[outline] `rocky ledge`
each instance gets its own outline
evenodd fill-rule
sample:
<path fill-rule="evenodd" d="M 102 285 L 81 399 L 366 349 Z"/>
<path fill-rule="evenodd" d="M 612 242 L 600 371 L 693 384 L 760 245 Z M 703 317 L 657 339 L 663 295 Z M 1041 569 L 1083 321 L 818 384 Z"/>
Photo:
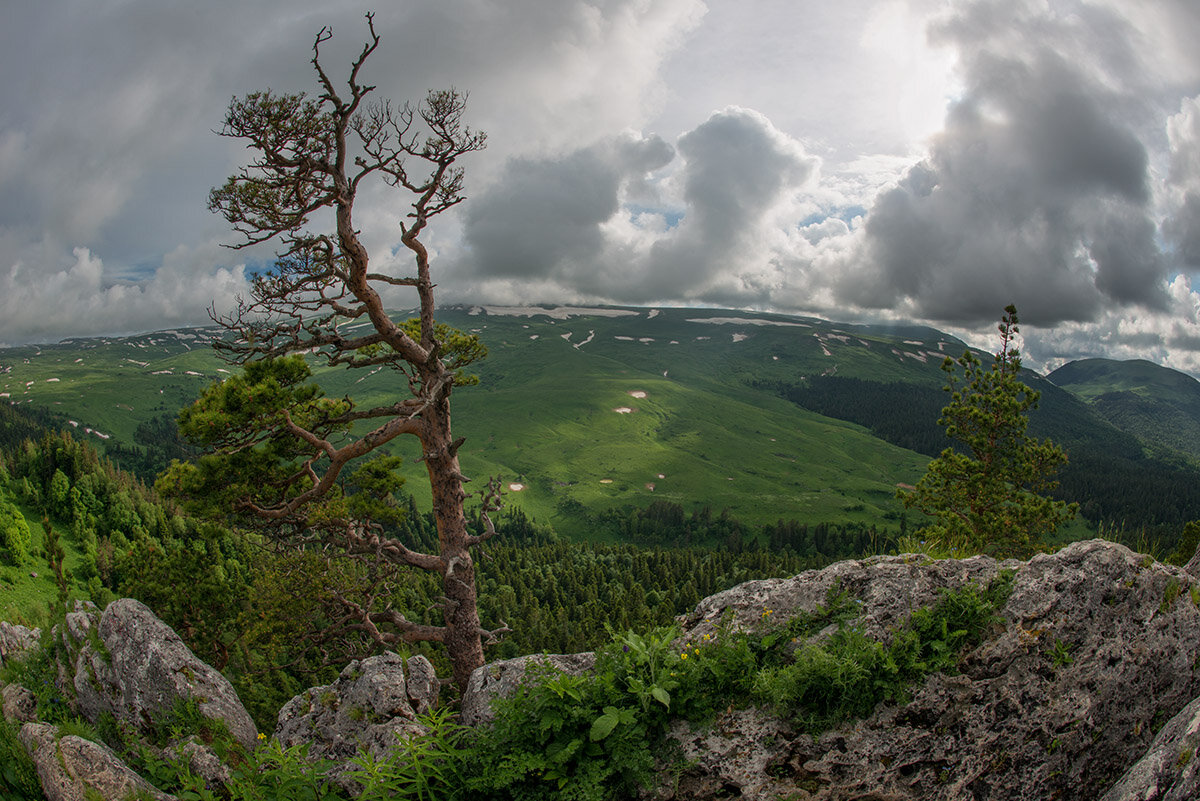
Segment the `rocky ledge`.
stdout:
<path fill-rule="evenodd" d="M 1200 670 L 1200 579 L 1108 541 L 1081 542 L 1023 562 L 977 558 L 935 561 L 916 554 L 847 561 L 785 579 L 749 582 L 706 599 L 680 620 L 684 642 L 698 642 L 721 627 L 745 628 L 817 609 L 837 586 L 858 604 L 857 626 L 884 642 L 913 611 L 970 582 L 984 584 L 1011 570 L 1012 590 L 991 633 L 962 658 L 954 675 L 932 673 L 904 704 L 879 706 L 870 716 L 812 737 L 759 708 L 731 708 L 703 727 L 678 720 L 670 729 L 688 767 L 646 793 L 658 799 L 1089 799 L 1149 801 L 1200 797 Z M 100 612 L 80 607 L 57 634 L 70 656 L 62 671 L 64 688 L 84 716 L 108 713 L 132 726 L 143 726 L 176 697 L 196 697 L 204 714 L 222 719 L 240 741 L 255 740 L 254 726 L 220 674 L 198 661 L 174 634 L 138 602 L 123 600 Z M 437 701 L 436 681 L 426 660 L 386 654 L 349 665 L 334 683 L 299 695 L 281 711 L 275 736 L 290 744 L 308 742 L 311 752 L 340 761 L 360 747 L 380 755 L 392 738 L 423 736 L 416 716 Z M 60 736 L 31 718 L 28 694 L 18 687 L 4 687 L 4 716 L 24 724 L 20 739 L 32 753 L 48 798 L 118 797 L 142 786 L 107 749 Z M 463 722 L 488 726 L 491 700 L 514 691 L 531 663 L 581 674 L 593 668 L 589 654 L 493 662 L 477 671 L 462 702 Z M 10 626 L 1 631 L 7 655 L 30 646 L 31 634 Z"/>

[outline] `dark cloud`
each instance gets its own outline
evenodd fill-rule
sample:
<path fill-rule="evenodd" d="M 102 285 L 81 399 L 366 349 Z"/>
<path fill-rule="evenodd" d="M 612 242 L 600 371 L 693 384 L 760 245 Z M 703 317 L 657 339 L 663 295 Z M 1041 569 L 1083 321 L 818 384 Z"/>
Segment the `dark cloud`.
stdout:
<path fill-rule="evenodd" d="M 1128 114 L 1132 102 L 1112 80 L 1130 67 L 1129 33 L 1113 15 L 1090 12 L 1072 19 L 1044 16 L 998 3 L 975 4 L 940 27 L 936 34 L 960 47 L 966 77 L 965 92 L 948 113 L 945 130 L 932 141 L 929 158 L 914 167 L 896 187 L 881 194 L 866 218 L 866 263 L 838 283 L 839 295 L 856 304 L 877 307 L 907 306 L 923 317 L 973 323 L 994 316 L 997 308 L 1014 301 L 1028 322 L 1044 325 L 1066 320 L 1088 320 L 1108 304 L 1164 308 L 1166 265 L 1158 249 L 1149 184 L 1149 157 Z M 1084 34 L 1097 45 L 1089 60 L 1078 61 L 1070 43 Z"/>
<path fill-rule="evenodd" d="M 1182 263 L 1195 269 L 1200 267 L 1200 192 L 1189 191 L 1185 195 L 1182 203 L 1173 216 L 1168 219 L 1164 225 L 1164 231 L 1176 246 L 1176 255 Z"/>
<path fill-rule="evenodd" d="M 1167 344 L 1173 349 L 1189 351 L 1195 353 L 1200 353 L 1200 334 L 1193 331 L 1189 331 L 1177 324 L 1167 338 Z"/>
<path fill-rule="evenodd" d="M 554 282 L 563 290 L 580 291 L 596 298 L 625 302 L 655 301 L 666 298 L 754 303 L 768 300 L 779 282 L 769 243 L 773 211 L 816 173 L 817 162 L 759 113 L 733 107 L 717 113 L 678 140 L 678 152 L 661 138 L 623 136 L 556 157 L 510 159 L 497 182 L 473 201 L 466 213 L 464 233 L 472 255 L 458 273 L 478 280 L 519 279 Z M 675 162 L 669 190 L 648 181 L 649 174 Z M 674 192 L 683 213 L 660 194 Z M 634 205 L 646 218 L 630 223 Z M 621 235 L 612 232 L 612 224 L 628 222 Z"/>
<path fill-rule="evenodd" d="M 658 136 L 643 139 L 621 138 L 608 141 L 555 158 L 519 158 L 510 160 L 491 187 L 472 201 L 465 218 L 465 239 L 473 254 L 468 272 L 489 278 L 574 278 L 579 271 L 588 269 L 605 248 L 605 238 L 601 226 L 618 212 L 622 188 L 634 184 L 639 193 L 645 195 L 644 174 L 667 164 L 675 154 L 672 148 Z"/>

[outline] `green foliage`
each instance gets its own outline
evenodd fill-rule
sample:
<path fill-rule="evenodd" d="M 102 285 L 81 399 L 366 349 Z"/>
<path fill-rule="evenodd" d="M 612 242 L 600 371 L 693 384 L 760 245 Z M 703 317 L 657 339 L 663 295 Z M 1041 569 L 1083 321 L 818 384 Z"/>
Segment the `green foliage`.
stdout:
<path fill-rule="evenodd" d="M 1074 658 L 1071 654 L 1072 646 L 1069 642 L 1056 638 L 1050 652 L 1051 661 L 1055 668 L 1060 668 L 1068 666 L 1074 662 Z"/>
<path fill-rule="evenodd" d="M 1076 515 L 1077 507 L 1044 495 L 1056 486 L 1051 476 L 1068 460 L 1063 450 L 1049 441 L 1039 441 L 1027 435 L 1028 413 L 1037 406 L 1040 395 L 1019 380 L 1020 355 L 1012 340 L 1019 331 L 1016 309 L 1009 305 L 1000 323 L 1001 347 L 988 370 L 969 349 L 956 360 L 946 359 L 942 367 L 949 377 L 946 389 L 952 396 L 939 421 L 950 438 L 962 444 L 963 450 L 947 448 L 929 464 L 926 474 L 912 491 L 901 490 L 898 495 L 907 507 L 916 507 L 934 519 L 920 534 L 946 541 L 963 540 L 973 551 L 1024 557 L 1035 551 L 1044 538 Z"/>
<path fill-rule="evenodd" d="M 1181 534 L 1176 549 L 1163 561 L 1178 566 L 1184 566 L 1195 555 L 1200 544 L 1200 520 L 1187 522 Z"/>
<path fill-rule="evenodd" d="M 417 799 L 421 801 L 451 801 L 465 797 L 466 771 L 470 768 L 469 751 L 463 746 L 468 731 L 456 722 L 449 707 L 416 717 L 416 721 L 426 729 L 423 735 L 408 737 L 399 737 L 395 748 L 384 759 L 376 759 L 362 751 L 350 762 L 354 766 L 348 775 L 361 786 L 360 801 L 385 801 L 389 799 Z"/>
<path fill-rule="evenodd" d="M 441 345 L 440 349 L 443 361 L 454 373 L 454 386 L 470 386 L 479 384 L 478 376 L 465 373 L 465 368 L 487 357 L 488 349 L 476 335 L 464 332 L 445 323 L 437 322 L 434 326 L 434 335 Z M 418 342 L 421 338 L 421 324 L 419 318 L 410 318 L 399 326 L 411 337 Z"/>
<path fill-rule="evenodd" d="M 18 738 L 19 726 L 0 716 L 0 797 L 8 801 L 36 801 L 44 797 L 33 761 Z"/>
<path fill-rule="evenodd" d="M 62 651 L 62 643 L 52 638 L 49 625 L 44 627 L 40 646 L 18 659 L 9 659 L 0 671 L 0 681 L 21 685 L 33 693 L 36 701 L 36 711 L 38 719 L 46 723 L 61 724 L 74 718 L 70 706 L 75 688 L 70 684 L 60 687 L 58 683 L 58 660 L 60 656 L 66 661 L 66 656 Z M 62 623 L 63 612 L 59 609 L 52 623 Z"/>
<path fill-rule="evenodd" d="M 867 715 L 881 700 L 903 701 L 910 687 L 933 672 L 953 672 L 963 651 L 979 642 L 987 630 L 998 620 L 995 613 L 1011 589 L 1011 576 L 1002 576 L 985 590 L 969 584 L 956 591 L 946 591 L 934 606 L 917 610 L 893 633 L 890 644 L 871 640 L 855 626 L 840 622 L 836 631 L 824 642 L 805 642 L 795 651 L 790 662 L 778 667 L 767 667 L 758 673 L 753 687 L 757 697 L 814 734 L 846 720 Z"/>
<path fill-rule="evenodd" d="M 568 799 L 596 801 L 609 798 L 632 797 L 648 777 L 654 761 L 649 748 L 652 721 L 661 720 L 666 710 L 651 688 L 665 689 L 654 679 L 659 670 L 668 670 L 679 658 L 664 651 L 670 644 L 665 632 L 659 632 L 642 641 L 648 649 L 631 657 L 624 644 L 612 644 L 597 655 L 596 671 L 593 675 L 577 676 L 545 671 L 535 681 L 524 684 L 513 697 L 495 702 L 496 719 L 493 727 L 482 732 L 472 745 L 474 774 L 467 779 L 472 798 Z"/>
<path fill-rule="evenodd" d="M 0 489 L 0 562 L 19 567 L 28 562 L 31 543 L 31 533 L 22 512 L 5 497 L 5 493 Z"/>
<path fill-rule="evenodd" d="M 180 499 L 194 515 L 224 520 L 247 502 L 268 505 L 300 492 L 293 464 L 310 446 L 287 432 L 287 419 L 323 437 L 347 430 L 349 424 L 334 419 L 352 409 L 350 401 L 324 398 L 318 385 L 310 382 L 311 370 L 301 355 L 246 363 L 241 372 L 208 386 L 194 404 L 184 407 L 179 414 L 179 430 L 188 441 L 209 451 L 194 462 L 174 462 L 155 484 L 161 494 Z"/>
<path fill-rule="evenodd" d="M 933 606 L 918 610 L 892 633 L 890 643 L 869 639 L 854 624 L 861 605 L 839 586 L 832 587 L 823 606 L 776 624 L 766 609 L 759 630 L 732 632 L 725 626 L 683 647 L 676 639 L 677 629 L 658 629 L 647 635 L 623 634 L 598 652 L 594 672 L 577 677 L 549 671 L 523 685 L 512 698 L 495 702 L 496 722 L 492 729 L 480 733 L 463 758 L 479 772 L 467 780 L 471 799 L 602 799 L 634 797 L 654 766 L 653 754 L 665 758 L 663 734 L 670 718 L 704 721 L 724 709 L 753 702 L 773 705 L 784 715 L 813 733 L 852 718 L 868 715 L 880 701 L 904 699 L 910 687 L 933 671 L 954 671 L 964 650 L 978 643 L 997 620 L 995 612 L 1011 591 L 1012 575 L 1002 574 L 985 589 L 971 584 L 943 594 Z M 838 628 L 821 640 L 809 639 L 833 625 Z"/>
<path fill-rule="evenodd" d="M 195 735 L 205 744 L 214 746 L 219 755 L 224 756 L 235 742 L 224 720 L 203 715 L 199 707 L 199 703 L 194 696 L 177 698 L 169 710 L 154 716 L 146 733 L 151 743 L 162 747 L 173 742 L 177 742 Z"/>
<path fill-rule="evenodd" d="M 171 793 L 183 801 L 342 801 L 348 797 L 325 778 L 333 763 L 327 760 L 307 758 L 308 744 L 284 749 L 276 739 L 264 740 L 253 754 L 241 754 L 233 763 L 231 781 L 219 792 L 205 786 L 204 780 L 191 772 L 187 759 L 180 754 L 173 758 L 163 758 L 145 749 L 141 750 L 137 765 L 141 774 L 162 791 Z"/>

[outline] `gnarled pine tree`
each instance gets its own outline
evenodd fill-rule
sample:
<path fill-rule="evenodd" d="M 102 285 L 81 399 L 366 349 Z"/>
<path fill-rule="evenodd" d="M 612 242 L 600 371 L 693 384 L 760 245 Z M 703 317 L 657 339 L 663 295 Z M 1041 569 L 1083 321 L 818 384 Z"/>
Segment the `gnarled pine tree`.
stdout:
<path fill-rule="evenodd" d="M 958 441 L 963 449 L 947 448 L 929 464 L 926 473 L 913 490 L 897 493 L 906 507 L 916 507 L 933 518 L 933 522 L 920 531 L 922 536 L 939 538 L 945 544 L 961 543 L 972 551 L 1023 557 L 1031 554 L 1041 540 L 1075 515 L 1077 507 L 1045 496 L 1057 485 L 1052 476 L 1068 460 L 1064 451 L 1048 440 L 1040 441 L 1027 435 L 1028 412 L 1036 408 L 1041 395 L 1020 381 L 1021 359 L 1013 338 L 1019 333 L 1017 310 L 1010 304 L 1000 322 L 1001 347 L 989 369 L 968 349 L 957 360 L 945 359 L 942 368 L 950 377 L 945 388 L 952 395 L 938 422 L 950 438 Z"/>
<path fill-rule="evenodd" d="M 367 16 L 369 35 L 340 92 L 322 65 L 321 47 L 332 35 L 325 27 L 315 36 L 312 61 L 320 87 L 320 95 L 256 93 L 232 100 L 220 135 L 245 141 L 254 159 L 210 194 L 209 207 L 224 216 L 243 239 L 234 248 L 272 241 L 280 243 L 275 268 L 255 278 L 250 299 L 216 321 L 235 334 L 217 343 L 244 371 L 210 387 L 196 404 L 180 413 L 181 431 L 209 451 L 193 465 L 174 464 L 159 486 L 217 511 L 233 511 L 239 524 L 253 527 L 276 540 L 354 555 L 368 564 L 363 576 L 377 576 L 382 565 L 405 565 L 441 575 L 443 625 L 420 624 L 389 605 L 375 582 L 365 596 L 335 593 L 343 609 L 330 623 L 341 630 L 363 632 L 378 643 L 433 641 L 444 645 L 460 688 L 483 661 L 482 640 L 491 634 L 480 627 L 471 547 L 494 532 L 485 512 L 497 508 L 497 483 L 484 492 L 485 534 L 472 534 L 464 514 L 465 488 L 451 427 L 450 398 L 454 387 L 471 381 L 462 369 L 487 353 L 477 339 L 436 322 L 429 253 L 421 238 L 432 218 L 464 201 L 461 157 L 484 147 L 486 136 L 464 125 L 465 96 L 455 91 L 432 91 L 416 108 L 366 100 L 375 87 L 362 83 L 361 69 L 380 43 L 371 14 Z M 386 535 L 380 521 L 395 511 L 392 492 L 400 483 L 392 461 L 371 458 L 355 471 L 347 467 L 403 434 L 417 438 L 430 481 L 438 538 L 437 553 L 424 553 Z M 400 239 L 413 258 L 410 274 L 374 270 L 354 220 L 355 200 L 368 182 L 379 180 L 410 196 Z M 390 404 L 360 409 L 352 399 L 326 399 L 310 381 L 309 365 L 299 353 L 316 353 L 334 367 L 390 369 L 403 378 L 408 392 Z M 384 292 L 415 291 L 420 313 L 414 319 L 394 320 L 385 309 Z M 332 211 L 334 233 L 317 233 L 309 220 Z M 353 495 L 343 489 L 348 479 L 362 490 Z"/>

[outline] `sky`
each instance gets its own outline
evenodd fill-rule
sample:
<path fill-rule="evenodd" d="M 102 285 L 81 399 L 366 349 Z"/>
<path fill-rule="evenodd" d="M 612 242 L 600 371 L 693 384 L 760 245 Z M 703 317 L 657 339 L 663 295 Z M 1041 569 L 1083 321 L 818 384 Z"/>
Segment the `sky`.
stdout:
<path fill-rule="evenodd" d="M 343 78 L 366 37 L 365 12 L 373 10 L 382 45 L 364 69 L 379 98 L 418 102 L 429 89 L 453 87 L 468 94 L 467 122 L 488 134 L 488 148 L 465 158 L 467 202 L 437 220 L 429 234 L 441 302 L 718 306 L 816 315 L 848 323 L 905 319 L 927 323 L 989 348 L 1005 304 L 1019 308 L 1027 365 L 1047 370 L 1079 357 L 1143 358 L 1200 376 L 1200 47 L 1200 3 L 1190 0 L 387 0 L 366 4 L 350 0 L 4 0 L 0 44 L 0 220 L 0 344 L 16 344 L 202 324 L 247 291 L 249 270 L 270 262 L 270 250 L 228 250 L 237 239 L 222 218 L 206 210 L 207 192 L 249 159 L 242 144 L 216 135 L 231 98 L 257 90 L 314 91 L 311 44 L 322 25 L 334 31 L 322 54 L 332 76 Z M 406 271 L 399 226 L 408 198 L 382 185 L 360 192 L 355 213 L 376 269 Z"/>

